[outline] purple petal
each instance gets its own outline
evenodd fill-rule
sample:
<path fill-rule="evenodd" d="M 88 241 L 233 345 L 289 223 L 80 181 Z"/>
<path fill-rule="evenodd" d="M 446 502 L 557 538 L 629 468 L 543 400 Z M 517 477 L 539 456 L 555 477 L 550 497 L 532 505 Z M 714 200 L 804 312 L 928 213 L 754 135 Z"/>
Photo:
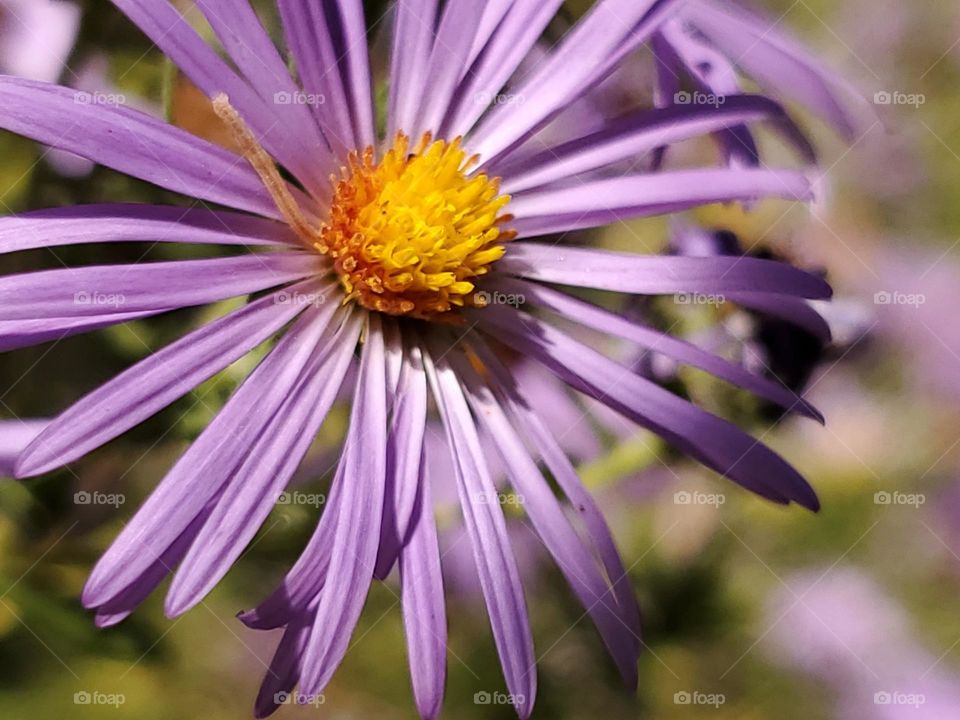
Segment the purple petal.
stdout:
<path fill-rule="evenodd" d="M 628 621 L 620 616 L 618 605 L 600 571 L 568 520 L 561 505 L 529 454 L 518 434 L 489 390 L 476 380 L 469 368 L 460 363 L 460 376 L 467 379 L 467 394 L 476 414 L 492 437 L 505 464 L 511 483 L 523 501 L 523 508 L 544 544 L 580 601 L 593 620 L 626 683 L 633 689 L 637 683 L 638 638 L 631 637 Z"/>
<path fill-rule="evenodd" d="M 526 191 L 512 198 L 508 211 L 518 219 L 511 222 L 511 227 L 524 237 L 566 232 L 628 220 L 634 218 L 675 212 L 707 204 L 777 198 L 793 201 L 810 201 L 813 197 L 810 182 L 803 174 L 791 171 L 777 170 L 735 169 L 686 170 L 587 180 L 570 187 Z"/>
<path fill-rule="evenodd" d="M 87 95 L 63 87 L 0 75 L 0 128 L 79 155 L 118 171 L 188 196 L 279 219 L 279 212 L 259 178 L 242 158 L 141 112 L 128 108 L 93 104 Z"/>
<path fill-rule="evenodd" d="M 35 419 L 27 420 L 16 419 L 0 421 L 0 476 L 8 477 L 12 475 L 17 458 L 26 447 L 46 428 L 50 421 L 45 419 L 41 420 Z"/>
<path fill-rule="evenodd" d="M 0 320 L 81 317 L 103 315 L 105 311 L 113 313 L 140 313 L 200 305 L 256 292 L 288 283 L 323 271 L 323 261 L 316 255 L 305 253 L 264 253 L 221 258 L 120 265 L 89 266 L 41 271 L 0 278 Z"/>
<path fill-rule="evenodd" d="M 204 94 L 211 98 L 224 93 L 267 151 L 316 194 L 329 187 L 329 181 L 322 160 L 328 156 L 327 148 L 318 134 L 306 135 L 290 132 L 287 114 L 280 111 L 280 106 L 266 103 L 250 85 L 235 73 L 198 34 L 183 15 L 166 0 L 112 0 L 114 4 L 136 24 L 191 80 Z M 161 152 L 165 159 L 170 159 L 170 154 Z"/>
<path fill-rule="evenodd" d="M 446 431 L 448 445 L 453 459 L 460 502 L 492 628 L 506 683 L 520 718 L 526 720 L 533 708 L 536 690 L 536 667 L 528 616 L 518 569 L 511 548 L 501 507 L 498 502 L 490 502 L 497 492 L 490 475 L 470 412 L 455 373 L 443 357 L 427 359 L 427 371 Z"/>
<path fill-rule="evenodd" d="M 604 333 L 621 337 L 648 349 L 710 373 L 782 406 L 789 411 L 795 411 L 822 422 L 824 418 L 815 408 L 785 385 L 754 374 L 742 367 L 687 342 L 644 326 L 555 290 L 524 281 L 510 281 L 503 286 L 508 293 L 520 293 L 530 303 L 550 310 L 561 316 Z"/>
<path fill-rule="evenodd" d="M 743 307 L 771 317 L 784 320 L 806 330 L 825 343 L 830 342 L 832 334 L 829 324 L 810 304 L 803 299 L 763 293 L 734 293 L 729 296 L 729 300 Z"/>
<path fill-rule="evenodd" d="M 294 96 L 300 89 L 292 79 L 286 65 L 250 4 L 249 0 L 197 0 L 196 4 L 206 18 L 233 61 L 265 103 L 280 110 L 285 131 L 304 142 L 308 148 L 314 150 L 310 160 L 318 166 L 316 172 L 327 175 L 338 168 L 307 104 L 292 101 Z"/>
<path fill-rule="evenodd" d="M 423 720 L 432 720 L 440 714 L 446 679 L 447 626 L 443 582 L 436 526 L 426 460 L 422 455 L 419 461 L 419 471 L 411 483 L 417 490 L 415 507 L 410 527 L 409 537 L 399 556 L 402 607 L 412 685 L 418 710 Z"/>
<path fill-rule="evenodd" d="M 420 106 L 426 81 L 426 69 L 432 47 L 433 31 L 435 26 L 438 0 L 407 0 L 396 4 L 390 66 L 390 85 L 387 138 L 393 138 L 397 132 L 414 126 L 417 111 Z"/>
<path fill-rule="evenodd" d="M 198 208 L 128 204 L 110 204 L 50 208 L 12 216 L 0 217 L 0 254 L 39 248 L 91 243 L 120 242 L 187 243 L 253 246 L 268 245 L 298 245 L 296 238 L 286 225 L 262 218 L 235 213 Z"/>
<path fill-rule="evenodd" d="M 726 3 L 699 0 L 685 4 L 683 13 L 705 36 L 764 88 L 799 103 L 822 117 L 849 140 L 862 128 L 868 112 L 866 104 L 858 92 L 824 65 L 797 42 L 779 30 L 777 21 L 764 19 Z"/>
<path fill-rule="evenodd" d="M 109 441 L 148 418 L 228 366 L 273 335 L 303 310 L 302 304 L 278 302 L 278 295 L 274 294 L 240 308 L 152 354 L 75 403 L 53 421 L 50 426 L 22 455 L 17 467 L 18 477 L 35 476 L 66 464 Z M 319 287 L 313 280 L 294 287 L 304 291 L 315 290 Z"/>
<path fill-rule="evenodd" d="M 504 178 L 502 188 L 504 193 L 513 194 L 628 159 L 634 159 L 659 147 L 729 128 L 741 123 L 771 118 L 785 119 L 782 107 L 764 97 L 748 95 L 731 95 L 720 105 L 676 105 L 660 109 L 642 111 L 612 123 L 595 133 L 547 149 L 531 157 L 494 166 L 489 172 Z"/>
<path fill-rule="evenodd" d="M 554 115 L 600 80 L 625 56 L 646 39 L 671 6 L 676 4 L 675 0 L 600 0 L 563 40 L 555 50 L 514 91 L 524 102 L 500 106 L 483 121 L 471 137 L 470 148 L 488 162 L 501 153 L 515 146 L 545 124 Z"/>
<path fill-rule="evenodd" d="M 51 341 L 58 341 L 67 337 L 115 325 L 161 313 L 167 311 L 167 308 L 135 313 L 120 313 L 108 312 L 98 315 L 83 317 L 30 319 L 23 320 L 0 321 L 0 351 L 7 351 L 35 345 Z"/>
<path fill-rule="evenodd" d="M 445 126 L 447 136 L 466 135 L 489 106 L 492 100 L 505 85 L 534 46 L 562 4 L 562 0 L 542 0 L 538 3 L 524 2 L 513 2 L 496 30 L 462 80 L 450 109 L 450 116 Z"/>
<path fill-rule="evenodd" d="M 300 376 L 326 323 L 323 313 L 308 311 L 281 339 L 276 346 L 233 394 L 222 409 L 175 465 L 98 562 L 84 588 L 83 601 L 87 607 L 101 604 L 134 581 L 153 559 L 144 555 L 144 547 L 166 548 L 191 524 L 198 512 L 215 498 Z"/>
<path fill-rule="evenodd" d="M 255 703 L 255 717 L 260 718 L 268 717 L 279 708 L 281 699 L 296 686 L 300 675 L 300 666 L 315 615 L 311 612 L 302 614 L 290 622 L 286 628 L 265 676 Z"/>
<path fill-rule="evenodd" d="M 524 428 L 528 438 L 540 455 L 562 491 L 583 521 L 589 538 L 611 581 L 629 633 L 639 642 L 641 631 L 640 611 L 628 575 L 602 512 L 580 481 L 579 476 L 555 438 L 529 400 L 533 395 L 525 390 L 524 385 L 515 382 L 516 377 L 507 371 L 485 344 L 476 343 L 472 345 L 493 377 L 498 396 L 517 426 Z"/>
<path fill-rule="evenodd" d="M 426 381 L 418 347 L 408 350 L 404 363 L 387 444 L 387 459 L 386 492 L 378 558 L 374 575 L 381 580 L 386 578 L 393 566 L 405 538 L 416 498 L 417 481 L 427 413 L 427 394 Z"/>
<path fill-rule="evenodd" d="M 387 433 L 386 424 L 385 371 L 384 347 L 378 314 L 368 315 L 368 323 L 361 361 L 361 368 L 342 463 L 344 467 L 340 508 L 337 517 L 330 564 L 304 660 L 301 686 L 310 695 L 321 693 L 342 659 L 364 604 L 372 580 L 379 542 L 384 496 Z"/>
<path fill-rule="evenodd" d="M 531 316 L 503 307 L 495 307 L 469 313 L 494 335 L 518 350 L 536 358 L 573 387 L 598 400 L 655 433 L 712 469 L 764 497 L 782 503 L 792 500 L 810 509 L 817 509 L 819 505 L 816 495 L 800 474 L 767 447 L 729 423 L 700 409 L 586 346 L 570 338 L 555 328 Z"/>
<path fill-rule="evenodd" d="M 348 92 L 352 114 L 354 131 L 359 148 L 373 147 L 376 143 L 373 113 L 373 103 L 368 50 L 367 31 L 362 0 L 334 0 L 327 5 L 335 5 L 339 11 L 339 31 L 343 45 L 337 62 L 343 69 L 344 81 Z"/>
<path fill-rule="evenodd" d="M 342 341 L 351 334 L 328 332 L 316 347 L 315 355 L 304 369 L 299 380 L 239 466 L 233 471 L 221 498 L 192 548 L 187 554 L 170 587 L 165 606 L 168 617 L 176 617 L 196 605 L 224 576 L 266 519 L 305 455 L 338 395 L 344 376 L 353 356 L 353 346 Z"/>
<path fill-rule="evenodd" d="M 832 294 L 829 285 L 820 278 L 786 264 L 770 260 L 739 257 L 671 257 L 643 255 L 561 246 L 550 246 L 529 242 L 519 242 L 511 245 L 497 267 L 499 271 L 537 281 L 639 294 L 707 293 L 712 294 L 763 292 L 812 298 L 825 298 Z"/>

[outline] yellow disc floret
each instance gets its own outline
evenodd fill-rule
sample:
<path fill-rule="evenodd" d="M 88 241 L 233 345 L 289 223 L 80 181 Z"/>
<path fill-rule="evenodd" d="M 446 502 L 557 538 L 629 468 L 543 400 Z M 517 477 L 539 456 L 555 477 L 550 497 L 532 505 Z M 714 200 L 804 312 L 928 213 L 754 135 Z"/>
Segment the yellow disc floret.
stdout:
<path fill-rule="evenodd" d="M 390 314 L 429 318 L 463 306 L 477 305 L 474 280 L 488 272 L 491 264 L 504 256 L 504 243 L 514 235 L 500 226 L 510 218 L 500 214 L 510 197 L 499 195 L 499 180 L 482 174 L 467 175 L 475 159 L 467 157 L 458 138 L 450 142 L 432 140 L 427 134 L 411 153 L 408 138 L 401 134 L 378 162 L 371 147 L 361 155 L 353 153 L 336 186 L 328 221 L 322 226 L 315 248 L 331 257 L 349 298 L 370 309 Z"/>

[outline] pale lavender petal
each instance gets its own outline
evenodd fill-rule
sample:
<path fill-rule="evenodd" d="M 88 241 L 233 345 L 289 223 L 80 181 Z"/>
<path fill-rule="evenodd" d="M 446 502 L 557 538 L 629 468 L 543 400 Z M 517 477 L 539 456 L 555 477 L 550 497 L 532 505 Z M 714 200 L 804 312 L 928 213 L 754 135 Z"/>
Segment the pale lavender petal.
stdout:
<path fill-rule="evenodd" d="M 735 95 L 725 98 L 723 105 L 676 105 L 661 109 L 643 111 L 606 125 L 598 132 L 544 150 L 531 157 L 490 167 L 490 173 L 503 178 L 502 191 L 511 195 L 624 160 L 637 158 L 660 147 L 756 120 L 778 118 L 782 122 L 786 116 L 779 105 L 761 96 Z"/>
<path fill-rule="evenodd" d="M 471 312 L 471 318 L 477 320 L 493 334 L 519 351 L 535 357 L 575 388 L 597 399 L 655 433 L 712 469 L 762 496 L 777 502 L 785 503 L 791 500 L 815 511 L 819 506 L 816 495 L 799 473 L 767 447 L 729 423 L 702 410 L 586 346 L 570 338 L 555 328 L 533 317 L 505 307 L 497 307 Z"/>
<path fill-rule="evenodd" d="M 317 255 L 305 253 L 264 253 L 222 258 L 54 269 L 4 277 L 0 278 L 0 320 L 82 317 L 103 315 L 105 311 L 116 313 L 139 313 L 199 305 L 260 291 L 288 283 L 323 271 L 323 262 Z"/>
<path fill-rule="evenodd" d="M 477 416 L 490 434 L 504 462 L 512 485 L 523 501 L 523 509 L 576 595 L 594 622 L 627 685 L 636 688 L 638 640 L 630 635 L 628 622 L 620 614 L 617 602 L 599 569 L 568 520 L 552 489 L 543 477 L 514 428 L 489 390 L 476 380 L 475 375 L 465 363 L 459 363 L 460 377 L 466 380 L 468 398 Z"/>
<path fill-rule="evenodd" d="M 686 170 L 587 180 L 569 187 L 526 191 L 514 196 L 508 210 L 517 218 L 510 224 L 521 236 L 528 237 L 594 227 L 635 218 L 674 212 L 707 204 L 777 198 L 792 201 L 808 201 L 813 199 L 810 181 L 803 173 L 782 170 L 728 168 L 722 169 Z"/>
<path fill-rule="evenodd" d="M 275 204 L 258 177 L 242 158 L 139 111 L 120 106 L 107 106 L 93 103 L 89 95 L 58 86 L 0 75 L 0 128 L 57 148 L 72 152 L 118 171 L 185 195 L 274 218 L 280 217 Z"/>
<path fill-rule="evenodd" d="M 329 174 L 338 168 L 307 104 L 294 101 L 299 89 L 291 77 L 286 65 L 250 4 L 249 0 L 197 0 L 196 4 L 206 18 L 233 61 L 265 103 L 277 107 L 285 129 L 305 143 L 306 147 L 314 151 L 309 160 L 318 166 L 318 173 Z"/>
<path fill-rule="evenodd" d="M 428 91 L 424 93 L 423 100 L 411 133 L 415 138 L 427 131 L 437 134 L 447 111 L 456 86 L 467 64 L 468 57 L 486 4 L 475 0 L 447 0 L 438 25 L 426 71 L 430 79 Z"/>
<path fill-rule="evenodd" d="M 726 55 L 766 89 L 795 101 L 821 116 L 849 140 L 865 126 L 866 118 L 872 115 L 861 95 L 838 75 L 830 70 L 816 57 L 777 27 L 778 20 L 765 19 L 727 3 L 699 0 L 685 4 L 682 10 L 685 17 Z"/>
<path fill-rule="evenodd" d="M 498 271 L 538 281 L 628 293 L 645 294 L 701 293 L 714 294 L 762 292 L 812 298 L 825 298 L 831 295 L 830 286 L 821 278 L 783 263 L 758 258 L 724 257 L 701 258 L 653 256 L 561 246 L 551 246 L 528 242 L 511 244 L 506 255 L 497 266 Z"/>
<path fill-rule="evenodd" d="M 414 126 L 417 111 L 421 105 L 426 79 L 426 69 L 432 47 L 433 31 L 436 21 L 438 0 L 405 0 L 396 4 L 391 56 L 387 138 L 393 138 L 397 132 Z"/>
<path fill-rule="evenodd" d="M 18 457 L 25 448 L 46 428 L 50 421 L 45 419 L 32 419 L 28 420 L 15 419 L 0 421 L 0 476 L 8 477 L 13 475 L 14 467 Z"/>
<path fill-rule="evenodd" d="M 94 568 L 84 590 L 83 601 L 86 606 L 94 606 L 102 603 L 133 582 L 152 560 L 144 556 L 144 547 L 167 547 L 195 518 L 198 510 L 215 498 L 293 386 L 311 355 L 316 341 L 326 324 L 321 313 L 308 310 L 233 394 L 221 410 L 171 470 L 116 539 Z"/>
<path fill-rule="evenodd" d="M 831 341 L 832 334 L 829 324 L 810 304 L 803 299 L 764 293 L 731 293 L 728 300 L 746 308 L 779 319 L 784 320 L 809 332 L 823 342 L 827 343 Z"/>
<path fill-rule="evenodd" d="M 342 44 L 337 63 L 342 66 L 345 84 L 348 92 L 352 114 L 355 137 L 360 148 L 373 147 L 376 143 L 373 109 L 373 102 L 368 49 L 367 31 L 362 0 L 334 0 L 326 4 L 335 5 L 339 11 L 339 31 Z"/>
<path fill-rule="evenodd" d="M 35 476 L 61 466 L 108 442 L 158 412 L 243 356 L 276 333 L 304 309 L 303 304 L 279 302 L 277 293 L 245 306 L 189 334 L 144 359 L 75 403 L 53 421 L 48 429 L 23 453 L 17 466 L 18 477 Z M 302 291 L 316 291 L 319 286 L 312 280 L 295 287 Z"/>
<path fill-rule="evenodd" d="M 645 40 L 676 0 L 600 0 L 538 68 L 513 90 L 524 102 L 500 106 L 483 121 L 472 135 L 469 147 L 487 162 L 529 136 L 560 110 L 605 76 L 622 58 Z"/>
<path fill-rule="evenodd" d="M 379 579 L 384 579 L 391 570 L 405 538 L 415 500 L 421 453 L 426 424 L 427 408 L 427 387 L 419 348 L 409 348 L 405 358 L 397 396 L 394 402 L 392 422 L 387 443 L 387 461 L 386 492 L 378 558 L 374 575 Z"/>
<path fill-rule="evenodd" d="M 323 163 L 314 159 L 327 157 L 327 149 L 318 136 L 312 138 L 291 132 L 279 107 L 266 103 L 247 82 L 237 75 L 196 32 L 185 17 L 166 0 L 111 0 L 114 4 L 136 24 L 191 80 L 209 98 L 225 93 L 240 115 L 250 127 L 260 143 L 278 162 L 286 167 L 311 190 L 318 193 L 329 186 L 328 177 L 323 170 Z M 157 155 L 169 160 L 170 154 L 160 151 Z"/>
<path fill-rule="evenodd" d="M 507 687 L 519 716 L 525 720 L 532 710 L 536 691 L 536 668 L 532 637 L 519 573 L 509 540 L 501 507 L 498 502 L 490 502 L 497 492 L 489 473 L 473 421 L 455 372 L 443 357 L 431 358 L 427 356 L 427 371 L 446 431 L 448 445 L 453 458 L 459 498 L 476 565 Z"/>
<path fill-rule="evenodd" d="M 151 545 L 144 545 L 142 552 L 155 558 L 152 564 L 132 583 L 113 597 L 96 607 L 95 624 L 100 628 L 113 626 L 127 618 L 158 586 L 181 560 L 193 542 L 209 516 L 210 506 L 207 506 L 174 541 L 168 548 L 158 551 Z"/>
<path fill-rule="evenodd" d="M 130 204 L 107 204 L 50 208 L 0 218 L 0 254 L 38 248 L 102 242 L 157 242 L 253 246 L 268 245 L 297 245 L 297 239 L 288 226 L 263 218 L 197 207 L 192 208 Z"/>
<path fill-rule="evenodd" d="M 165 312 L 166 308 L 134 313 L 119 313 L 107 311 L 99 315 L 80 317 L 27 319 L 22 320 L 0 321 L 0 351 L 7 351 L 63 339 L 78 334 L 84 333 Z"/>
<path fill-rule="evenodd" d="M 331 32 L 331 23 L 320 0 L 278 0 L 278 7 L 286 38 L 302 83 L 305 89 L 315 102 L 311 105 L 323 131 L 333 148 L 344 161 L 349 151 L 357 149 L 358 141 L 355 137 L 348 98 Z"/>
<path fill-rule="evenodd" d="M 298 682 L 300 674 L 300 666 L 312 625 L 314 616 L 314 612 L 307 612 L 298 616 L 289 623 L 276 650 L 260 689 L 255 704 L 255 717 L 260 718 L 268 717 L 279 708 L 281 699 L 287 696 L 283 694 L 291 692 Z"/>
<path fill-rule="evenodd" d="M 402 609 L 412 684 L 417 708 L 423 720 L 432 720 L 439 715 L 443 699 L 446 677 L 447 626 L 442 572 L 427 461 L 421 455 L 418 475 L 412 479 L 417 492 L 417 502 L 411 522 L 409 536 L 399 555 Z"/>
<path fill-rule="evenodd" d="M 314 695 L 322 691 L 342 660 L 363 607 L 372 580 L 379 541 L 384 495 L 387 432 L 384 347 L 378 314 L 370 313 L 361 360 L 361 368 L 342 461 L 344 468 L 341 503 L 337 518 L 330 563 L 304 660 L 301 685 L 307 694 Z"/>
<path fill-rule="evenodd" d="M 168 617 L 178 616 L 198 603 L 224 576 L 263 523 L 308 450 L 334 402 L 353 354 L 352 344 L 342 342 L 351 334 L 329 329 L 316 345 L 314 356 L 304 369 L 299 380 L 239 465 L 233 472 L 211 516 L 183 561 L 170 587 L 165 605 Z"/>
<path fill-rule="evenodd" d="M 654 352 L 661 353 L 680 362 L 704 370 L 785 408 L 823 422 L 823 416 L 803 398 L 783 384 L 752 373 L 743 367 L 702 349 L 691 343 L 681 340 L 565 294 L 537 284 L 520 281 L 509 281 L 503 284 L 505 293 L 520 293 L 531 304 L 549 309 L 560 316 L 607 334 L 624 338 Z"/>
<path fill-rule="evenodd" d="M 466 135 L 491 104 L 493 99 L 504 86 L 530 52 L 561 5 L 564 0 L 542 0 L 538 2 L 514 2 L 483 50 L 470 67 L 456 92 L 444 130 L 451 136 Z"/>
<path fill-rule="evenodd" d="M 602 512 L 581 482 L 576 470 L 570 462 L 560 445 L 530 401 L 534 396 L 523 385 L 515 382 L 516 377 L 506 370 L 498 359 L 484 343 L 473 343 L 472 347 L 477 351 L 492 376 L 499 398 L 517 425 L 525 430 L 528 438 L 540 455 L 559 486 L 584 524 L 588 536 L 611 582 L 629 632 L 639 645 L 641 630 L 640 612 L 629 577 Z"/>

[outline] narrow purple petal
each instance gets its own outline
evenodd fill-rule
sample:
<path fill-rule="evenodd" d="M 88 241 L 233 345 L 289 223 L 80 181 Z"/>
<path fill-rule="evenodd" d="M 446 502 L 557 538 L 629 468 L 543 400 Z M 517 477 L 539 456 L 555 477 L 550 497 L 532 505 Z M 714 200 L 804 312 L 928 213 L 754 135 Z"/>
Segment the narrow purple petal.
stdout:
<path fill-rule="evenodd" d="M 19 455 L 49 424 L 49 420 L 32 419 L 28 420 L 15 419 L 0 421 L 0 476 L 8 477 L 13 474 L 15 464 Z"/>
<path fill-rule="evenodd" d="M 397 132 L 414 126 L 417 111 L 421 104 L 426 83 L 426 70 L 432 46 L 433 30 L 435 26 L 438 0 L 405 0 L 396 4 L 390 66 L 390 87 L 387 138 L 393 138 Z"/>
<path fill-rule="evenodd" d="M 297 239 L 286 225 L 263 218 L 196 207 L 192 208 L 130 204 L 107 204 L 51 208 L 0 218 L 0 254 L 40 248 L 103 242 L 139 242 L 238 245 L 244 246 L 281 245 L 298 246 Z"/>
<path fill-rule="evenodd" d="M 299 680 L 301 661 L 306 648 L 314 616 L 311 611 L 297 616 L 286 628 L 262 683 L 255 704 L 255 718 L 266 718 L 278 709 L 285 694 L 291 692 Z"/>
<path fill-rule="evenodd" d="M 447 632 L 444 592 L 436 525 L 426 459 L 422 454 L 419 460 L 419 471 L 412 483 L 417 490 L 416 505 L 411 522 L 409 536 L 399 555 L 402 609 L 412 684 L 417 707 L 422 720 L 434 720 L 440 713 L 445 688 L 446 668 Z"/>
<path fill-rule="evenodd" d="M 551 554 L 576 595 L 594 622 L 627 685 L 636 688 L 638 639 L 631 636 L 628 620 L 621 618 L 617 602 L 599 569 L 567 518 L 562 507 L 502 409 L 488 388 L 482 385 L 464 363 L 460 363 L 460 376 L 467 379 L 467 396 L 477 416 L 490 434 L 505 464 L 511 483 L 523 501 L 523 508 L 544 545 Z"/>
<path fill-rule="evenodd" d="M 566 294 L 532 283 L 520 281 L 510 281 L 504 285 L 505 292 L 522 294 L 531 304 L 546 308 L 559 315 L 603 333 L 614 335 L 636 343 L 645 348 L 698 368 L 746 389 L 787 409 L 823 422 L 823 416 L 810 404 L 785 385 L 754 374 L 742 367 L 687 342 L 642 325 Z"/>
<path fill-rule="evenodd" d="M 533 708 L 536 690 L 536 668 L 532 637 L 519 572 L 511 548 L 501 507 L 498 502 L 490 502 L 497 492 L 490 475 L 470 412 L 454 371 L 442 356 L 427 359 L 427 371 L 446 431 L 448 444 L 453 460 L 460 502 L 492 628 L 506 683 L 520 718 L 526 720 Z"/>
<path fill-rule="evenodd" d="M 569 187 L 525 191 L 513 197 L 508 209 L 517 219 L 510 224 L 521 236 L 529 237 L 599 226 L 635 218 L 675 212 L 707 204 L 775 198 L 803 202 L 813 199 L 810 181 L 803 173 L 784 170 L 750 169 L 729 168 L 725 169 L 684 170 L 588 180 Z"/>
<path fill-rule="evenodd" d="M 198 34 L 183 15 L 166 0 L 111 0 L 114 4 L 136 24 L 140 29 L 158 47 L 210 98 L 224 93 L 267 151 L 316 194 L 329 187 L 328 176 L 324 172 L 322 159 L 328 156 L 318 134 L 313 137 L 291 133 L 280 107 L 266 103 L 249 84 L 234 72 Z M 162 156 L 169 160 L 169 155 L 164 152 Z"/>
<path fill-rule="evenodd" d="M 86 317 L 46 318 L 4 321 L 0 321 L 0 351 L 7 351 L 35 345 L 51 341 L 57 341 L 74 335 L 92 331 L 165 312 L 167 309 L 131 313 L 105 312 L 101 314 Z"/>
<path fill-rule="evenodd" d="M 551 246 L 529 242 L 519 242 L 511 245 L 497 267 L 498 271 L 544 282 L 639 294 L 705 293 L 712 294 L 763 292 L 812 298 L 827 298 L 831 293 L 829 285 L 819 277 L 776 261 L 753 258 L 731 257 L 663 257 L 559 246 Z"/>
<path fill-rule="evenodd" d="M 180 615 L 198 603 L 225 575 L 272 510 L 280 494 L 287 485 L 315 438 L 338 394 L 345 374 L 353 355 L 353 345 L 343 342 L 350 332 L 335 332 L 330 329 L 317 345 L 314 356 L 304 369 L 298 381 L 259 438 L 250 448 L 241 464 L 233 471 L 221 497 L 195 543 L 185 557 L 170 587 L 165 606 L 168 617 Z"/>
<path fill-rule="evenodd" d="M 786 115 L 779 105 L 761 96 L 733 95 L 725 98 L 723 105 L 676 105 L 660 109 L 642 111 L 607 125 L 595 133 L 544 150 L 531 157 L 494 166 L 490 171 L 503 179 L 502 191 L 510 195 L 628 159 L 635 159 L 662 146 L 726 129 L 739 124 L 763 119 L 776 118 L 782 123 Z"/>
<path fill-rule="evenodd" d="M 208 259 L 144 263 L 127 265 L 89 266 L 40 271 L 0 278 L 0 320 L 81 317 L 103 315 L 105 311 L 122 314 L 152 312 L 177 307 L 195 306 L 261 291 L 323 272 L 323 262 L 317 255 L 306 253 L 281 253 L 277 252 Z"/>
<path fill-rule="evenodd" d="M 810 509 L 818 509 L 819 503 L 815 493 L 799 473 L 767 447 L 731 424 L 704 411 L 575 340 L 536 318 L 504 307 L 498 307 L 470 313 L 494 335 L 518 350 L 536 358 L 571 385 L 661 436 L 679 449 L 721 474 L 764 497 L 782 503 L 792 500 Z"/>
<path fill-rule="evenodd" d="M 382 580 L 390 573 L 406 535 L 416 496 L 417 480 L 427 416 L 427 387 L 419 348 L 410 348 L 406 354 L 387 442 L 387 456 L 386 492 L 379 550 L 374 576 Z"/>
<path fill-rule="evenodd" d="M 830 342 L 832 335 L 830 327 L 824 318 L 807 302 L 801 298 L 787 297 L 780 295 L 761 293 L 734 293 L 729 295 L 729 300 L 743 307 L 777 319 L 784 320 L 805 330 L 824 342 Z"/>
<path fill-rule="evenodd" d="M 247 305 L 187 335 L 141 361 L 75 403 L 53 421 L 48 429 L 26 449 L 17 465 L 18 477 L 36 476 L 70 462 L 113 439 L 151 416 L 228 366 L 276 333 L 305 308 L 301 303 L 280 303 L 275 293 Z M 318 284 L 312 280 L 295 287 L 303 291 L 317 290 Z"/>
<path fill-rule="evenodd" d="M 0 128 L 79 155 L 118 171 L 185 195 L 274 218 L 280 217 L 274 202 L 256 174 L 242 158 L 146 114 L 129 108 L 94 104 L 82 93 L 58 86 L 0 75 Z"/>
<path fill-rule="evenodd" d="M 85 607 L 101 604 L 134 581 L 152 559 L 144 556 L 144 544 L 152 548 L 169 546 L 192 522 L 198 511 L 214 499 L 296 382 L 327 322 L 322 312 L 308 310 L 233 394 L 223 408 L 179 460 L 104 554 L 92 572 L 83 593 Z"/>
<path fill-rule="evenodd" d="M 342 463 L 344 467 L 341 504 L 337 517 L 330 564 L 304 660 L 301 684 L 306 693 L 313 695 L 321 692 L 342 660 L 363 607 L 373 576 L 380 534 L 386 467 L 386 412 L 384 347 L 378 314 L 369 314 L 361 367 Z"/>
<path fill-rule="evenodd" d="M 360 148 L 365 148 L 376 144 L 368 47 L 367 31 L 362 0 L 333 0 L 329 5 L 336 5 L 340 15 L 339 28 L 343 45 L 338 62 L 343 68 L 344 78 L 350 101 L 355 136 Z"/>

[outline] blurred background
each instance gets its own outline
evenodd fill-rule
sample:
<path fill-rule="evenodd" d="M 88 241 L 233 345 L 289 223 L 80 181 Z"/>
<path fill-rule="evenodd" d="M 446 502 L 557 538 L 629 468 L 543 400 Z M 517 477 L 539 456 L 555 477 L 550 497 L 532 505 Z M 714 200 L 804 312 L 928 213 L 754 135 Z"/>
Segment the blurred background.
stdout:
<path fill-rule="evenodd" d="M 646 633 L 637 697 L 623 691 L 596 633 L 518 511 L 511 518 L 539 655 L 540 691 L 534 718 L 960 718 L 960 337 L 960 92 L 960 7 L 951 3 L 904 3 L 897 0 L 768 0 L 762 4 L 779 29 L 796 33 L 819 57 L 856 83 L 877 111 L 878 123 L 848 146 L 812 118 L 800 116 L 822 149 L 824 199 L 811 210 L 762 203 L 751 211 L 711 207 L 686 220 L 734 232 L 742 246 L 827 273 L 838 299 L 827 309 L 836 341 L 827 349 L 796 331 L 727 308 L 691 309 L 663 303 L 634 309 L 681 324 L 692 338 L 739 351 L 801 385 L 828 419 L 825 429 L 802 419 L 784 419 L 697 373 L 670 378 L 700 403 L 751 428 L 801 470 L 821 495 L 821 513 L 772 506 L 612 422 L 602 451 L 581 468 L 610 518 L 644 612 Z M 346 415 L 334 414 L 302 474 L 301 494 L 279 505 L 241 561 L 201 606 L 175 621 L 163 618 L 161 591 L 119 627 L 98 632 L 78 600 L 86 574 L 120 528 L 256 360 L 251 358 L 209 382 L 202 403 L 183 401 L 65 470 L 25 483 L 0 483 L 0 718 L 246 718 L 278 637 L 245 629 L 234 615 L 264 598 L 294 560 L 321 512 L 326 479 Z M 155 113 L 206 137 L 224 139 L 201 97 L 108 1 L 0 0 L 0 72 L 59 82 Z M 28 418 L 54 414 L 131 363 L 201 323 L 220 308 L 186 311 L 0 356 L 0 416 Z M 414 718 L 396 585 L 375 585 L 346 660 L 318 707 L 283 707 L 277 717 Z M 514 711 L 482 694 L 506 691 L 453 506 L 439 515 L 444 537 L 450 642 L 446 718 L 511 718 Z M 0 213 L 93 201 L 180 202 L 175 196 L 57 151 L 0 132 Z M 595 234 L 592 241 L 627 248 L 637 234 L 664 250 L 677 226 L 658 218 Z M 185 256 L 189 248 L 127 245 L 98 250 L 98 263 Z M 41 251 L 3 256 L 4 273 L 58 265 L 52 254 Z M 647 83 L 639 70 L 618 88 L 642 104 Z M 57 249 L 67 264 L 91 262 L 89 247 Z M 711 144 L 693 144 L 681 152 L 709 156 Z M 591 3 L 569 2 L 571 19 Z M 381 17 L 383 4 L 370 3 L 369 18 Z"/>

